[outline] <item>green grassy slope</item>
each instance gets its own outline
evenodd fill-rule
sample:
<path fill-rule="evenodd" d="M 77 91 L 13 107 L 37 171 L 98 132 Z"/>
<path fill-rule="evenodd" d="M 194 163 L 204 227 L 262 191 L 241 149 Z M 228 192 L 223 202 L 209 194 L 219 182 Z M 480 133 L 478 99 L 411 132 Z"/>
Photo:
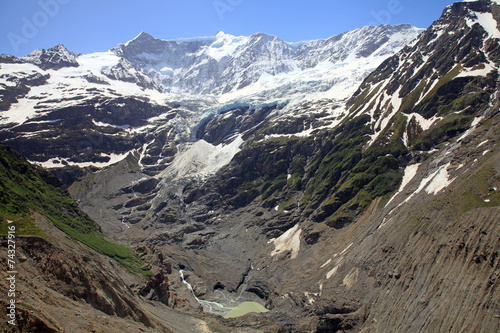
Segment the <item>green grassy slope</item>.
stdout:
<path fill-rule="evenodd" d="M 36 211 L 47 217 L 54 225 L 74 239 L 83 243 L 95 250 L 115 260 L 122 265 L 137 273 L 149 275 L 150 273 L 139 269 L 143 264 L 134 254 L 130 248 L 115 243 L 105 237 L 98 225 L 79 209 L 75 202 L 71 199 L 65 185 L 56 177 L 43 169 L 32 166 L 19 154 L 7 146 L 0 144 L 0 234 L 5 235 L 7 231 L 7 220 L 14 221 L 16 226 L 16 235 L 21 236 L 25 235 L 45 237 L 44 233 L 35 225 L 34 220 L 31 216 L 32 211 Z"/>

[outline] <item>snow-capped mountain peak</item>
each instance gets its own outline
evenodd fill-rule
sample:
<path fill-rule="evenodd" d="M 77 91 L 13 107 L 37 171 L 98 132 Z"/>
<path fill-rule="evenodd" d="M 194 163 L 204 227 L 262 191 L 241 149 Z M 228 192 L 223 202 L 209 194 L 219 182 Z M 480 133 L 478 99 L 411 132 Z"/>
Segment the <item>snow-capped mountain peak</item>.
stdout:
<path fill-rule="evenodd" d="M 420 30 L 408 25 L 389 26 L 385 25 L 377 27 L 366 27 L 327 39 L 296 43 L 288 43 L 277 37 L 260 32 L 250 36 L 234 36 L 220 31 L 215 36 L 168 40 L 156 39 L 145 33 L 126 43 L 116 46 L 112 51 L 132 64 L 135 70 L 146 75 L 167 92 L 185 93 L 207 95 L 221 95 L 240 90 L 257 82 L 264 77 L 298 72 L 314 68 L 320 64 L 324 68 L 326 63 L 331 68 L 340 61 L 346 61 L 348 57 L 365 58 L 376 62 L 367 61 L 370 71 L 380 63 L 380 57 L 386 57 L 391 55 L 417 36 Z"/>
<path fill-rule="evenodd" d="M 257 33 L 250 36 L 235 36 L 220 31 L 214 36 L 163 40 L 142 32 L 135 38 L 108 51 L 84 55 L 69 52 L 62 44 L 48 50 L 36 50 L 26 57 L 0 56 L 2 76 L 0 83 L 5 88 L 0 105 L 0 126 L 10 129 L 3 133 L 3 140 L 15 141 L 25 136 L 50 138 L 53 145 L 59 139 L 72 142 L 74 134 L 64 133 L 52 125 L 61 122 L 68 129 L 83 123 L 91 133 L 105 133 L 96 140 L 81 139 L 86 143 L 73 142 L 71 151 L 50 150 L 50 155 L 35 148 L 28 156 L 31 160 L 43 162 L 45 166 L 56 166 L 61 163 L 93 164 L 103 166 L 125 156 L 130 152 L 140 152 L 142 167 L 159 169 L 169 164 L 177 143 L 197 139 L 201 128 L 206 129 L 208 143 L 218 145 L 227 139 L 203 126 L 214 117 L 231 109 L 221 121 L 228 122 L 227 137 L 233 137 L 232 128 L 240 125 L 245 132 L 257 126 L 274 112 L 279 114 L 281 119 L 302 117 L 302 107 L 286 112 L 291 108 L 304 102 L 331 98 L 333 102 L 316 104 L 309 112 L 326 121 L 304 128 L 309 122 L 305 121 L 299 130 L 304 137 L 319 127 L 330 127 L 340 119 L 341 112 L 336 101 L 344 100 L 352 94 L 362 80 L 382 62 L 416 37 L 421 31 L 409 25 L 384 26 L 366 27 L 325 39 L 292 43 L 266 33 Z M 164 142 L 148 137 L 162 133 L 169 138 L 171 147 L 167 149 Z M 97 141 L 101 149 L 85 149 L 84 146 L 95 147 Z M 116 137 L 137 138 L 137 143 L 127 140 Z M 331 105 L 332 109 L 324 112 L 325 105 Z M 106 139 L 113 143 L 102 147 Z M 74 153 L 83 149 L 84 154 Z M 330 117 L 337 119 L 332 123 Z"/>

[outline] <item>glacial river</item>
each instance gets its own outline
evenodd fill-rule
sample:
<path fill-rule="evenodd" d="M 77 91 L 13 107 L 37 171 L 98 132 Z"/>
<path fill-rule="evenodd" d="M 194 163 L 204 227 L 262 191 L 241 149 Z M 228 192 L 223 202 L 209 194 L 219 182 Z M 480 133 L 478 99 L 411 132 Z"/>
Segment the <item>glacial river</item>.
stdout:
<path fill-rule="evenodd" d="M 243 302 L 238 301 L 239 297 L 235 300 L 228 299 L 226 295 L 221 292 L 222 296 L 226 299 L 223 303 L 219 302 L 203 300 L 197 297 L 194 292 L 192 285 L 188 282 L 185 279 L 183 270 L 179 271 L 183 283 L 188 287 L 196 301 L 202 305 L 204 311 L 212 313 L 223 316 L 226 318 L 233 318 L 242 316 L 248 313 L 255 312 L 261 313 L 270 311 L 262 305 L 256 302 L 247 301 Z"/>

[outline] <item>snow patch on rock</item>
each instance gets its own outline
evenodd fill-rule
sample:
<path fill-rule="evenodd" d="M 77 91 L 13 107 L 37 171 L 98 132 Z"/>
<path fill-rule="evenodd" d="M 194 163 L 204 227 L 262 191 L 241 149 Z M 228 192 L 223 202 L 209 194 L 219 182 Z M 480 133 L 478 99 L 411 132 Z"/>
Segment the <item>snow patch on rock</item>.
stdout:
<path fill-rule="evenodd" d="M 274 243 L 275 249 L 271 252 L 271 256 L 275 256 L 279 254 L 287 251 L 291 251 L 291 259 L 296 259 L 300 250 L 300 237 L 302 232 L 298 224 L 284 233 L 279 237 L 275 239 L 271 239 L 268 243 Z"/>
<path fill-rule="evenodd" d="M 394 199 L 394 198 L 402 192 L 408 184 L 415 176 L 420 165 L 420 163 L 410 165 L 405 168 L 403 177 L 402 182 L 398 190 L 387 203 L 386 208 Z"/>

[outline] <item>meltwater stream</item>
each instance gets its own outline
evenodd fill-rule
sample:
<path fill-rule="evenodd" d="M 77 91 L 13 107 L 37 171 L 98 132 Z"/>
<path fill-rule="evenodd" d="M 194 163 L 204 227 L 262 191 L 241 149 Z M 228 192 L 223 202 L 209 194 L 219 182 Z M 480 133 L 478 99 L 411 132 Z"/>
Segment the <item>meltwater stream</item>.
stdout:
<path fill-rule="evenodd" d="M 208 301 L 200 299 L 196 296 L 192 286 L 190 283 L 185 280 L 184 276 L 184 272 L 185 271 L 181 270 L 179 272 L 183 283 L 185 284 L 192 293 L 197 302 L 201 304 L 204 310 L 208 312 L 220 315 L 224 315 L 234 308 L 233 306 L 229 306 L 216 302 L 212 301 Z"/>

